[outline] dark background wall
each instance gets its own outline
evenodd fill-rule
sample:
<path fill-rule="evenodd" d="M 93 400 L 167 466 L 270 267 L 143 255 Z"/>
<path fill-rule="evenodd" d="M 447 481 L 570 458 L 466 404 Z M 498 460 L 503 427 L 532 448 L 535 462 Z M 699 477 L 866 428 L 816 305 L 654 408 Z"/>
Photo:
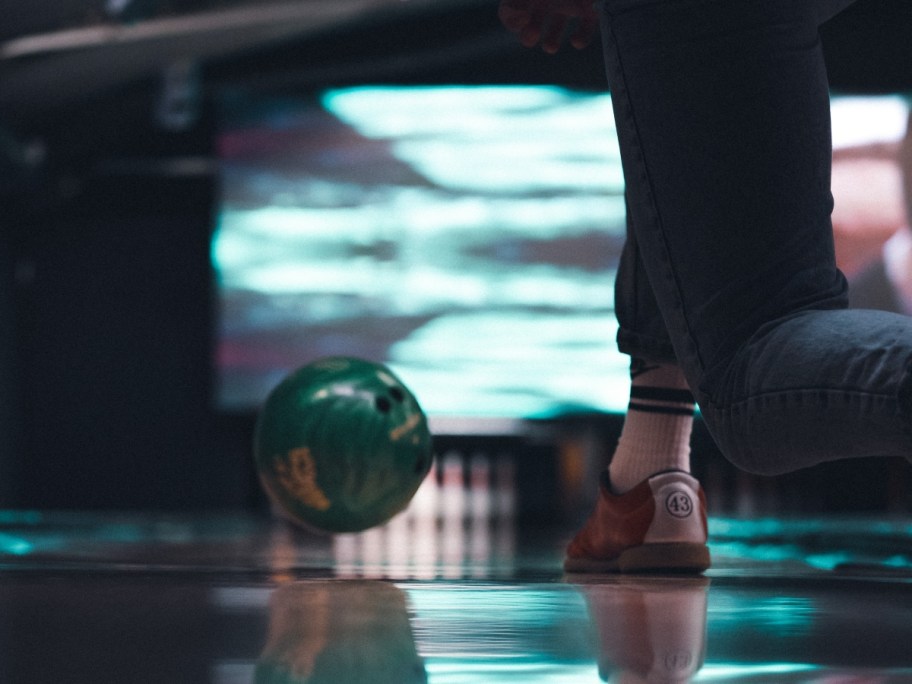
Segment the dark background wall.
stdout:
<path fill-rule="evenodd" d="M 216 189 L 211 160 L 212 120 L 205 112 L 189 128 L 177 132 L 162 129 L 154 120 L 157 90 L 147 83 L 67 109 L 65 123 L 51 126 L 41 138 L 43 161 L 29 187 L 16 193 L 15 213 L 7 213 L 4 268 L 5 374 L 6 423 L 3 464 L 13 472 L 4 491 L 5 505 L 37 507 L 205 507 L 238 500 L 244 482 L 237 464 L 221 464 L 214 442 L 211 359 L 215 320 L 214 286 L 209 253 Z"/>

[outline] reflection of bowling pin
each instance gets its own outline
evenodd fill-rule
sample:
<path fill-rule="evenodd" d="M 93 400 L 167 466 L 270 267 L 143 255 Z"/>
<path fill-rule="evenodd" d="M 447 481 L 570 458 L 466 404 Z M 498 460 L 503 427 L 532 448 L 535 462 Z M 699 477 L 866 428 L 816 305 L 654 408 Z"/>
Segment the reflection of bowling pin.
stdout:
<path fill-rule="evenodd" d="M 425 669 L 417 651 L 407 612 L 406 595 L 394 585 L 382 582 L 334 580 L 290 583 L 280 586 L 271 597 L 267 641 L 256 666 L 255 684 L 317 684 L 321 683 L 382 684 L 424 684 L 427 680 Z"/>
<path fill-rule="evenodd" d="M 441 466 L 440 460 L 436 459 L 434 466 L 418 490 L 408 511 L 411 522 L 410 557 L 411 575 L 419 579 L 435 579 L 439 551 L 437 522 L 438 518 L 439 494 L 438 477 Z"/>
<path fill-rule="evenodd" d="M 490 537 L 492 508 L 491 471 L 489 459 L 486 455 L 479 453 L 473 456 L 470 461 L 469 500 L 469 556 L 471 563 L 471 576 L 478 578 L 487 578 L 491 553 L 491 541 Z"/>
<path fill-rule="evenodd" d="M 342 534 L 333 536 L 332 541 L 333 556 L 335 575 L 341 578 L 354 578 L 359 576 L 361 561 L 359 551 L 359 535 L 355 534 Z"/>
<path fill-rule="evenodd" d="M 515 556 L 515 531 L 516 485 L 515 463 L 510 455 L 501 454 L 496 461 L 493 500 L 494 526 L 494 552 L 499 560 L 511 564 Z"/>
<path fill-rule="evenodd" d="M 386 577 L 403 577 L 407 575 L 411 558 L 411 520 L 407 511 L 396 515 L 385 527 L 385 550 Z"/>
<path fill-rule="evenodd" d="M 494 503 L 496 518 L 504 520 L 512 520 L 515 514 L 516 502 L 516 489 L 515 464 L 512 457 L 508 455 L 502 455 L 497 459 L 496 476 L 496 486 Z"/>
<path fill-rule="evenodd" d="M 366 530 L 358 535 L 360 539 L 361 549 L 361 576 L 367 578 L 380 579 L 385 577 L 387 569 L 384 565 L 386 542 L 386 525 Z"/>
<path fill-rule="evenodd" d="M 385 525 L 358 533 L 334 535 L 332 539 L 333 555 L 336 576 L 344 578 L 364 577 L 368 578 L 413 577 L 432 580 L 436 575 L 437 549 L 437 494 L 436 473 L 433 469 L 426 477 L 406 511 L 395 516 Z"/>
<path fill-rule="evenodd" d="M 332 541 L 336 576 L 348 578 L 362 577 L 369 578 L 411 577 L 418 579 L 433 579 L 439 575 L 451 579 L 461 577 L 466 570 L 466 561 L 470 560 L 468 572 L 476 578 L 489 577 L 492 562 L 512 564 L 515 551 L 515 512 L 516 498 L 515 465 L 510 455 L 502 455 L 493 461 L 486 454 L 476 453 L 467 461 L 458 451 L 451 451 L 437 459 L 433 468 L 417 491 L 408 509 L 383 526 L 359 533 L 335 535 Z"/>
<path fill-rule="evenodd" d="M 599 648 L 599 673 L 603 680 L 618 684 L 684 684 L 690 681 L 702 666 L 705 653 L 708 578 L 703 577 L 646 577 L 579 584 L 587 600 L 591 617 L 597 628 Z"/>
<path fill-rule="evenodd" d="M 441 492 L 441 558 L 442 564 L 441 573 L 444 578 L 461 578 L 465 547 L 464 522 L 466 510 L 466 498 L 463 463 L 463 457 L 458 452 L 449 452 L 443 456 Z"/>
<path fill-rule="evenodd" d="M 287 525 L 274 525 L 271 530 L 269 548 L 269 565 L 274 577 L 280 579 L 289 576 L 297 562 L 297 548 L 294 542 L 292 531 Z"/>

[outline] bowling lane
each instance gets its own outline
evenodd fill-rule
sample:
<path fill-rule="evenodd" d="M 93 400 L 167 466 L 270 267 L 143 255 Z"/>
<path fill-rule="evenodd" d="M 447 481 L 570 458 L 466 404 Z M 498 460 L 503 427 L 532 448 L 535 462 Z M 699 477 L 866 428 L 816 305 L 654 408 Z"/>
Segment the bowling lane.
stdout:
<path fill-rule="evenodd" d="M 244 516 L 132 516 L 7 513 L 0 526 L 0 682 L 325 682 L 821 682 L 912 682 L 912 575 L 908 563 L 908 523 L 869 520 L 805 519 L 787 521 L 710 520 L 716 566 L 705 578 L 564 576 L 558 566 L 567 531 L 514 527 L 509 544 L 500 547 L 491 536 L 485 554 L 467 522 L 462 537 L 445 541 L 454 531 L 434 524 L 431 542 L 412 527 L 406 537 L 384 528 L 333 540 L 299 532 L 269 518 Z"/>

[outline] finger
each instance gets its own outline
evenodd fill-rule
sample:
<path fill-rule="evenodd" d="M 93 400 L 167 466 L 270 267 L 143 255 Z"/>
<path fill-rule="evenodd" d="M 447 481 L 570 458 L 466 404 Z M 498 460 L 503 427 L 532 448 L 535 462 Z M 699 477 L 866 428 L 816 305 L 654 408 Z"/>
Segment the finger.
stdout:
<path fill-rule="evenodd" d="M 526 6 L 526 10 L 528 17 L 527 21 L 520 32 L 520 41 L 522 45 L 528 48 L 538 45 L 541 39 L 543 30 L 548 12 L 546 3 L 538 2 Z"/>
<path fill-rule="evenodd" d="M 582 49 L 586 47 L 591 43 L 597 32 L 599 27 L 598 19 L 595 15 L 579 17 L 579 19 L 576 26 L 570 37 L 570 42 L 573 47 L 577 49 Z"/>
<path fill-rule="evenodd" d="M 570 22 L 566 16 L 560 15 L 554 15 L 550 20 L 542 32 L 540 39 L 541 47 L 546 53 L 553 54 L 559 51 L 562 44 Z"/>
<path fill-rule="evenodd" d="M 522 8 L 516 7 L 507 2 L 502 2 L 499 7 L 498 12 L 498 17 L 505 28 L 512 32 L 519 32 L 530 22 L 530 15 L 528 11 Z"/>
<path fill-rule="evenodd" d="M 539 42 L 541 35 L 541 27 L 539 23 L 536 23 L 531 21 L 520 31 L 519 37 L 521 44 L 525 47 L 530 48 L 536 46 Z"/>

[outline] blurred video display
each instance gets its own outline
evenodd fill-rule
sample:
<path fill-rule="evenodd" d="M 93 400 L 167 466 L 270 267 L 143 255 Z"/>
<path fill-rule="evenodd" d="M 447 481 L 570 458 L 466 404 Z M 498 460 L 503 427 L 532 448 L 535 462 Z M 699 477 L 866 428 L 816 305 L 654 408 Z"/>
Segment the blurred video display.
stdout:
<path fill-rule="evenodd" d="M 616 351 L 613 282 L 625 234 L 624 187 L 609 94 L 549 86 L 383 87 L 333 89 L 292 98 L 224 97 L 221 106 L 221 200 L 213 248 L 220 307 L 217 358 L 220 407 L 229 410 L 253 410 L 288 372 L 319 357 L 347 354 L 387 363 L 417 395 L 430 416 L 533 418 L 584 412 L 621 412 L 627 407 L 628 359 Z M 838 148 L 870 149 L 880 164 L 905 133 L 907 106 L 899 97 L 834 100 L 834 139 Z M 884 168 L 868 169 L 900 205 L 895 158 Z M 871 185 L 858 195 L 876 198 L 882 222 L 901 222 L 902 211 L 887 210 Z M 878 225 L 870 253 L 899 226 Z M 853 164 L 872 161 L 860 154 L 849 157 Z"/>

